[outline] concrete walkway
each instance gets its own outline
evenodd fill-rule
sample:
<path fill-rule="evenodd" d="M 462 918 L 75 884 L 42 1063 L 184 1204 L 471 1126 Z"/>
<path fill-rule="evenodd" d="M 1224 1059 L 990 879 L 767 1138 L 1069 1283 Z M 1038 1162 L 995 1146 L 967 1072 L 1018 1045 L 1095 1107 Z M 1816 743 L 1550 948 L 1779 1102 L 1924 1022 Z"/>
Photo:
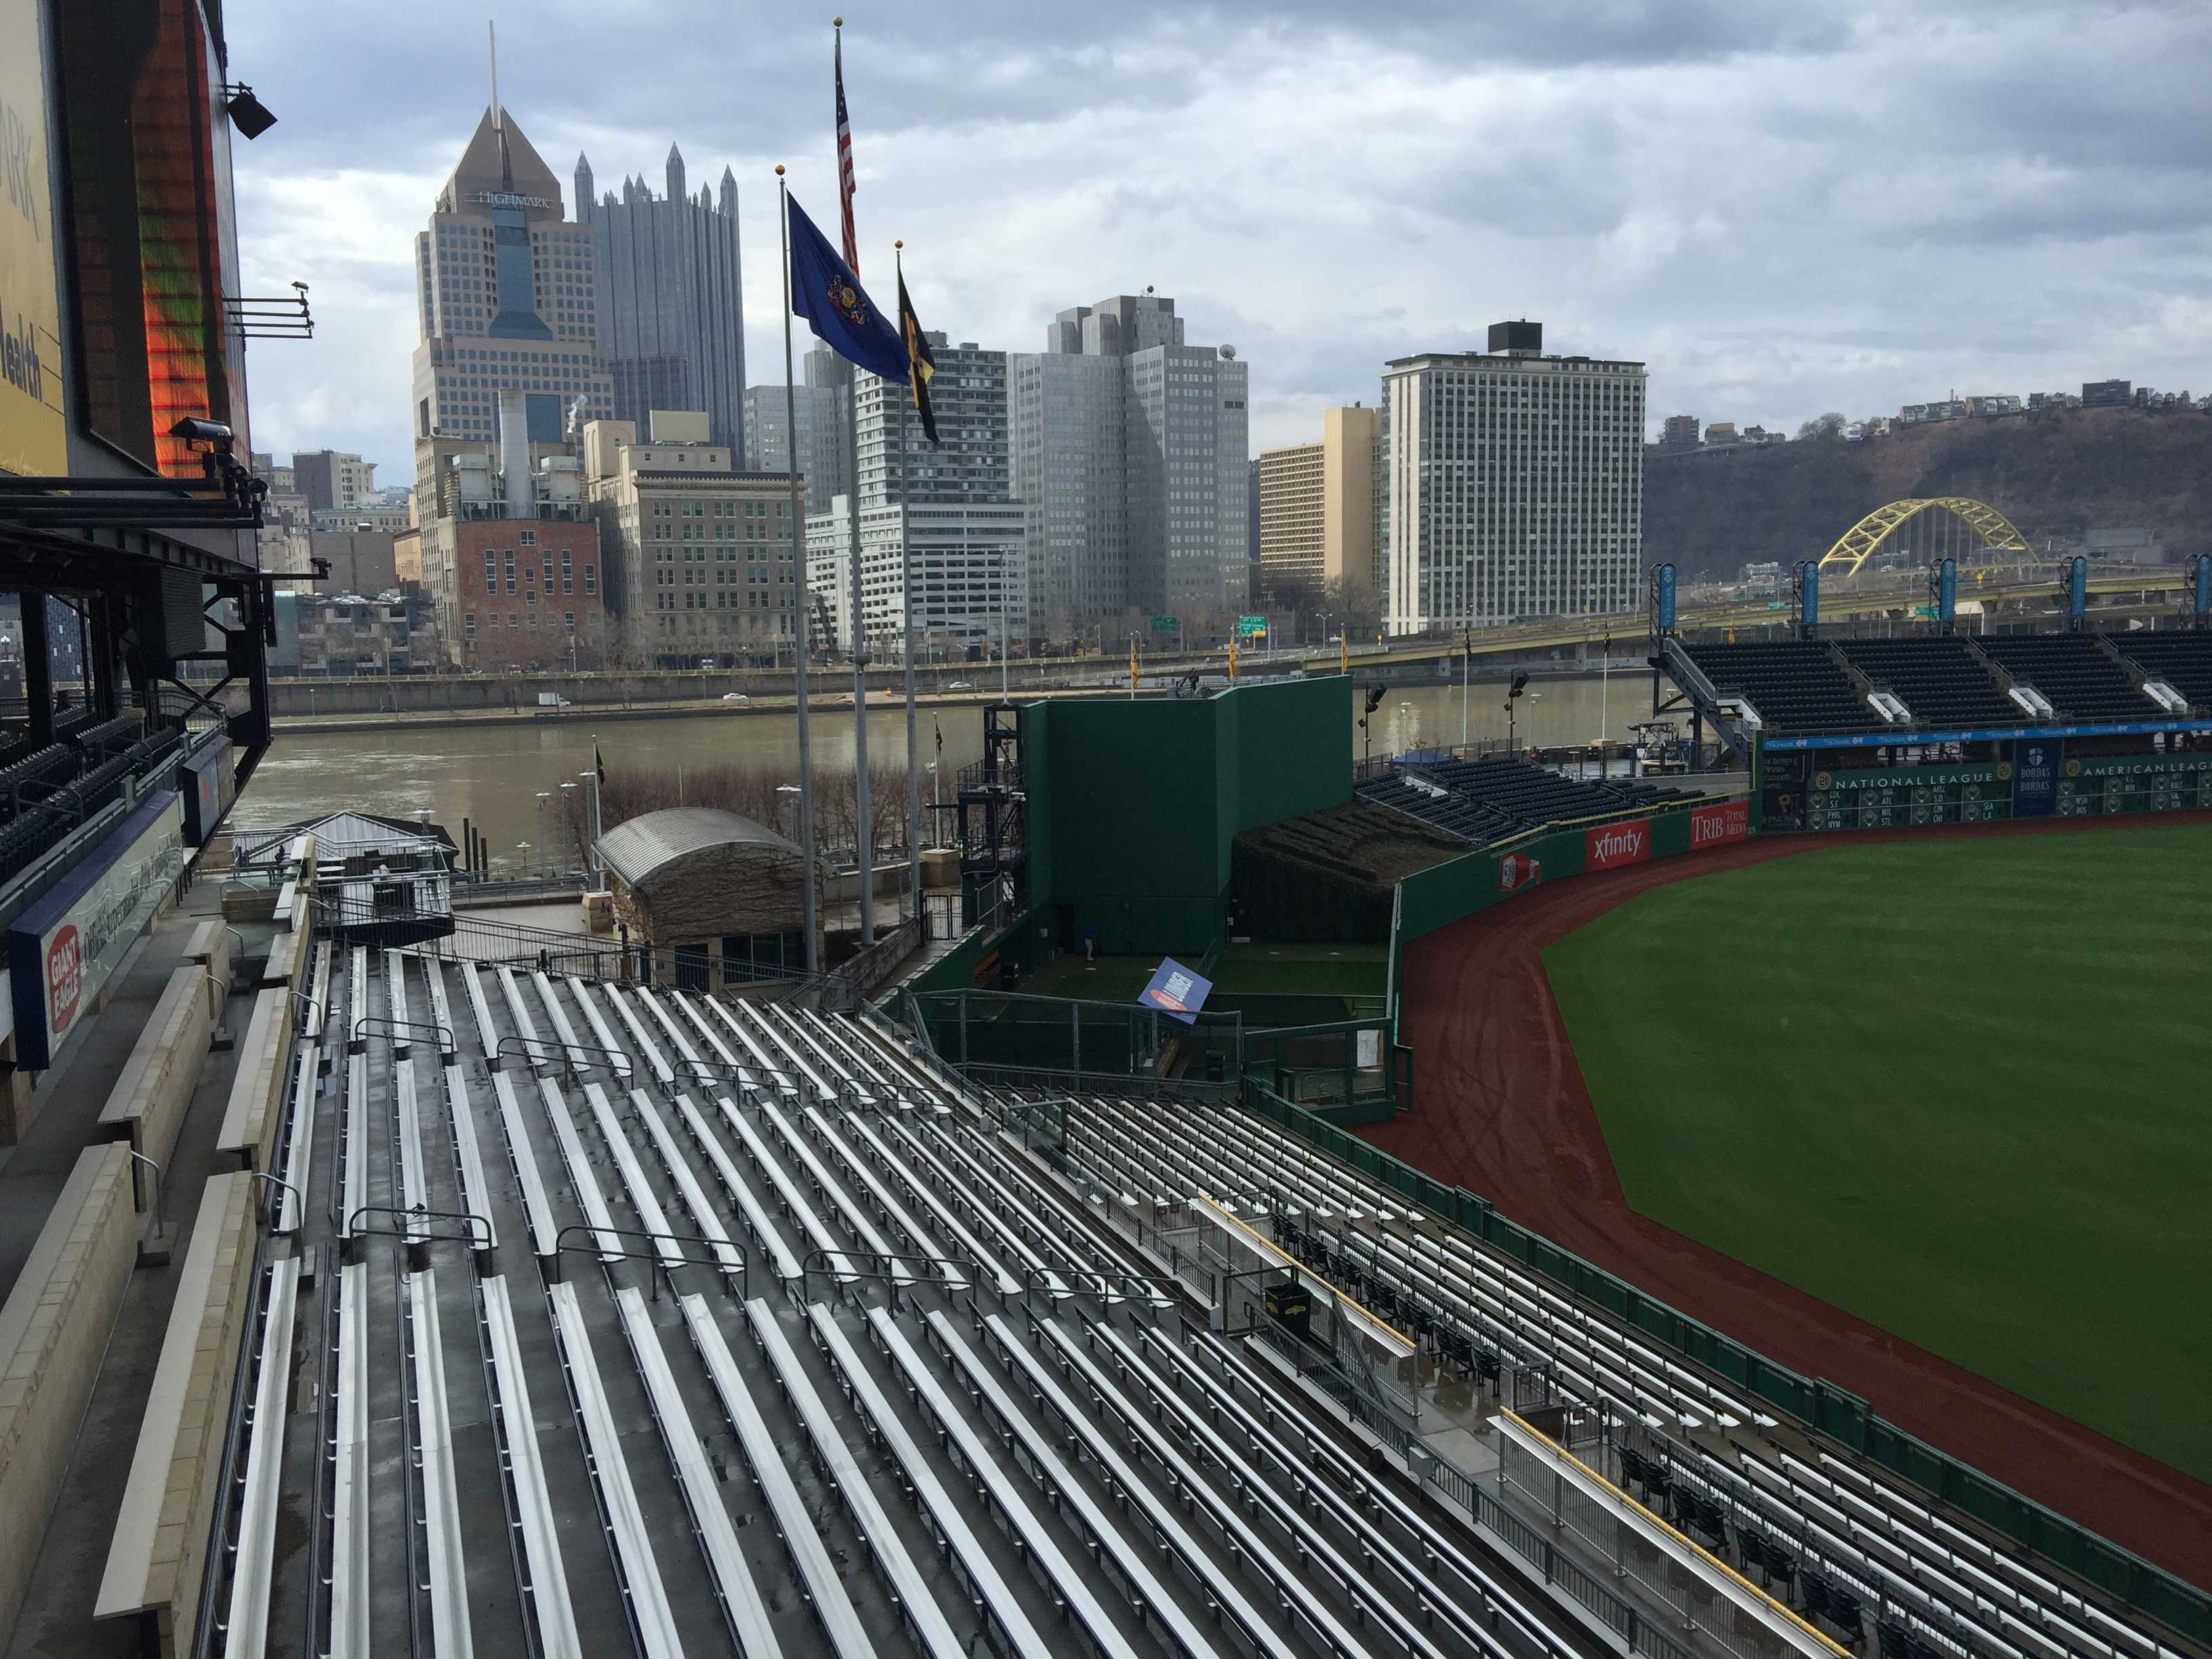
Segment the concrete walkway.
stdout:
<path fill-rule="evenodd" d="M 235 1067 L 235 1050 L 210 1053 L 166 1173 L 166 1217 L 176 1232 L 170 1267 L 137 1268 L 126 1289 L 30 1586 L 15 1626 L 4 1638 L 4 1659 L 136 1659 L 138 1632 L 126 1621 L 96 1626 L 89 1617 L 118 1513 L 131 1456 L 204 1183 L 217 1168 L 212 1149 Z M 40 1079 L 38 1113 L 19 1146 L 0 1151 L 0 1298 L 12 1286 L 81 1150 L 101 1139 L 95 1121 L 198 922 L 220 914 L 220 878 L 203 876 L 127 958 L 106 1007 L 55 1068 Z M 234 939 L 234 979 L 267 952 L 268 927 L 249 928 L 244 957 Z M 224 1024 L 236 1034 L 252 1006 L 250 994 L 229 998 Z"/>

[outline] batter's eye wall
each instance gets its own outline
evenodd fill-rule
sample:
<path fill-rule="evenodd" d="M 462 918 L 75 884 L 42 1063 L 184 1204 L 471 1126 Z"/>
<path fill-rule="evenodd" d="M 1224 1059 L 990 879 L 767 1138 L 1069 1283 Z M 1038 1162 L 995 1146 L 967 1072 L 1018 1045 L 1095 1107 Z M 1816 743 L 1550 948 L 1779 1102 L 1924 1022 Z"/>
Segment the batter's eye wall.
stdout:
<path fill-rule="evenodd" d="M 1207 698 L 1030 704 L 1019 711 L 1028 820 L 1030 904 L 1060 907 L 1076 939 L 1094 930 L 1104 954 L 1204 954 L 1219 933 L 1236 833 L 1351 801 L 1352 755 L 1349 680 L 1334 677 L 1232 689 Z"/>

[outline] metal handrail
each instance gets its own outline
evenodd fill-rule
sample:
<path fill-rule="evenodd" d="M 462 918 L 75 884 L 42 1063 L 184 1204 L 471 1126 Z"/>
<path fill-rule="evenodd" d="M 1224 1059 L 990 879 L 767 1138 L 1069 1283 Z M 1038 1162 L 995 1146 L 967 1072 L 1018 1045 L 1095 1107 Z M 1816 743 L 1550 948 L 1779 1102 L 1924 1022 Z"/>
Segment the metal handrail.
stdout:
<path fill-rule="evenodd" d="M 597 1227 L 586 1223 L 571 1223 L 556 1232 L 552 1256 L 556 1265 L 566 1251 L 585 1249 L 601 1259 L 641 1260 L 659 1267 L 669 1279 L 672 1293 L 675 1292 L 672 1270 L 678 1267 L 705 1266 L 726 1277 L 733 1276 L 731 1266 L 716 1256 L 703 1258 L 680 1256 L 672 1262 L 658 1251 L 611 1250 L 596 1244 L 586 1245 L 568 1242 L 570 1234 L 582 1234 L 592 1241 L 610 1237 L 702 1244 L 711 1249 L 719 1243 L 728 1243 L 738 1254 L 735 1273 L 740 1299 L 749 1298 L 750 1266 L 747 1253 L 732 1241 L 718 1241 L 702 1236 L 635 1229 Z M 658 1279 L 648 1274 L 652 1299 L 658 1301 Z"/>

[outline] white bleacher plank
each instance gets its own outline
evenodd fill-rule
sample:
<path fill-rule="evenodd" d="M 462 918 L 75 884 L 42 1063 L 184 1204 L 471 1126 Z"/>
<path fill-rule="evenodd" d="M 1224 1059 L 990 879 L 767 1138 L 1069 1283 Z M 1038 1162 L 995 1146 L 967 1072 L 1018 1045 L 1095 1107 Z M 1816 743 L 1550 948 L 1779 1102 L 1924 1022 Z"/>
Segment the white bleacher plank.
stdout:
<path fill-rule="evenodd" d="M 743 1020 L 720 1000 L 708 1000 L 705 1006 L 747 1051 L 766 1075 L 785 1092 L 795 1092 L 799 1079 L 779 1049 L 765 1042 L 750 1020 Z"/>
<path fill-rule="evenodd" d="M 703 1082 L 716 1080 L 714 1068 L 705 1064 L 701 1054 L 681 1024 L 671 1017 L 660 999 L 650 987 L 638 987 L 633 994 L 635 1001 L 645 1008 L 668 1042 L 672 1050 L 684 1063 L 688 1076 Z"/>
<path fill-rule="evenodd" d="M 386 1018 L 391 1028 L 390 1036 L 396 1048 L 404 1051 L 410 1043 L 409 1006 L 403 956 L 398 950 L 388 948 L 382 952 L 382 965 L 386 988 Z"/>
<path fill-rule="evenodd" d="M 464 1068 L 457 1063 L 444 1067 L 444 1080 L 449 1125 L 459 1167 L 462 1209 L 481 1218 L 481 1225 L 471 1226 L 471 1234 L 477 1249 L 489 1249 L 497 1247 L 497 1224 L 492 1206 Z"/>
<path fill-rule="evenodd" d="M 414 1060 L 404 1059 L 395 1060 L 392 1069 L 394 1109 L 398 1128 L 400 1182 L 399 1206 L 408 1213 L 404 1228 L 410 1239 L 428 1235 L 428 1223 L 416 1218 L 413 1212 L 428 1207 L 427 1188 L 421 1141 L 421 1125 Z"/>
<path fill-rule="evenodd" d="M 348 1056 L 345 1096 L 343 1104 L 342 1178 L 340 1183 L 340 1237 L 350 1237 L 356 1217 L 367 1204 L 368 1160 L 368 1095 L 369 1073 L 366 1052 L 356 1052 Z"/>
<path fill-rule="evenodd" d="M 630 1092 L 632 1108 L 645 1127 L 692 1221 L 691 1231 L 709 1240 L 713 1252 L 726 1273 L 736 1274 L 744 1266 L 744 1254 L 730 1238 L 680 1146 L 675 1140 L 650 1097 L 641 1090 Z"/>
<path fill-rule="evenodd" d="M 361 1026 L 368 1012 L 368 952 L 366 947 L 356 945 L 349 952 L 348 969 L 344 1042 L 349 1048 L 363 1040 Z"/>
<path fill-rule="evenodd" d="M 775 1129 L 785 1150 L 817 1190 L 827 1195 L 860 1247 L 860 1252 L 887 1261 L 901 1254 L 875 1224 L 863 1208 L 832 1176 L 805 1138 L 800 1135 L 783 1113 L 764 1096 L 760 1103 L 761 1117 Z M 915 1275 L 902 1265 L 888 1267 L 895 1283 L 903 1285 L 913 1284 Z"/>
<path fill-rule="evenodd" d="M 1002 1297 L 1019 1293 L 1023 1281 L 1008 1269 L 996 1253 L 981 1241 L 927 1181 L 915 1182 L 870 1125 L 855 1112 L 842 1114 L 843 1123 L 853 1137 L 872 1151 L 884 1169 L 906 1183 L 929 1207 L 941 1230 L 983 1270 L 990 1274 Z"/>
<path fill-rule="evenodd" d="M 502 1070 L 491 1074 L 505 1137 L 517 1176 L 534 1254 L 542 1258 L 554 1255 L 557 1234 L 545 1185 L 536 1158 L 532 1140 L 509 1073 Z"/>
<path fill-rule="evenodd" d="M 597 989 L 629 1032 L 632 1042 L 627 1046 L 633 1054 L 641 1056 L 651 1072 L 665 1089 L 675 1085 L 676 1073 L 653 1036 L 641 1021 L 627 999 L 618 996 L 613 985 L 602 982 Z"/>
<path fill-rule="evenodd" d="M 499 1041 L 498 1029 L 483 985 L 480 971 L 475 963 L 464 961 L 460 965 L 466 997 L 477 1027 L 479 1051 L 488 1061 L 496 1061 Z"/>
<path fill-rule="evenodd" d="M 782 1206 L 796 1218 L 813 1249 L 829 1253 L 831 1270 L 840 1282 L 850 1283 L 854 1276 L 850 1267 L 837 1265 L 848 1254 L 842 1240 L 826 1225 L 754 1127 L 747 1121 L 741 1109 L 726 1096 L 715 1096 L 715 1103 L 723 1119 L 735 1133 L 750 1160 L 769 1179 Z"/>
<path fill-rule="evenodd" d="M 587 982 L 574 976 L 568 976 L 564 981 L 593 1033 L 597 1046 L 622 1059 L 615 1066 L 617 1076 L 626 1079 L 632 1074 L 626 1045 L 609 1025 Z"/>
<path fill-rule="evenodd" d="M 443 1034 L 440 1038 L 441 1059 L 449 1062 L 456 1058 L 458 1051 L 458 1030 L 454 1023 L 442 960 L 434 956 L 422 953 L 417 957 L 428 988 L 432 1021 Z"/>
<path fill-rule="evenodd" d="M 532 984 L 551 1023 L 567 1062 L 572 1065 L 587 1065 L 594 1063 L 599 1058 L 584 1051 L 585 1048 L 545 971 L 533 969 L 531 976 Z"/>
<path fill-rule="evenodd" d="M 855 1152 L 842 1133 L 817 1107 L 805 1108 L 804 1117 L 819 1138 L 831 1146 L 841 1161 L 909 1241 L 909 1253 L 939 1257 L 937 1272 L 951 1289 L 965 1290 L 968 1280 L 945 1258 L 945 1246 L 934 1231 L 915 1216 L 864 1155 Z M 979 1269 L 988 1270 L 993 1265 L 987 1257 L 976 1260 Z"/>
<path fill-rule="evenodd" d="M 588 1081 L 582 1088 L 596 1127 L 608 1147 L 642 1231 L 664 1236 L 673 1231 L 611 1104 L 599 1084 Z M 665 1237 L 653 1239 L 653 1247 L 668 1266 L 680 1265 L 685 1254 L 679 1246 Z"/>
<path fill-rule="evenodd" d="M 617 1259 L 623 1251 L 623 1243 L 615 1234 L 615 1224 L 576 1126 L 556 1080 L 543 1076 L 538 1079 L 545 1113 L 554 1127 L 557 1146 L 570 1185 L 604 1261 Z"/>
<path fill-rule="evenodd" d="M 933 1466 L 904 1427 L 904 1413 L 890 1404 L 825 1305 L 814 1303 L 805 1310 L 817 1336 L 835 1363 L 863 1414 L 890 1450 L 895 1462 L 941 1534 L 947 1538 L 1010 1645 L 1014 1659 L 1053 1659 L 1059 1650 L 1035 1629 L 985 1547 L 967 1523 L 966 1511 L 939 1480 Z M 1136 1659 L 1136 1654 L 1091 1593 L 1087 1580 L 1036 1528 L 1026 1525 L 1030 1512 L 1001 1469 L 983 1453 L 979 1443 L 973 1444 L 969 1464 L 990 1487 L 999 1507 L 1030 1551 L 1040 1556 L 1048 1577 L 1088 1630 L 1103 1659 Z"/>
<path fill-rule="evenodd" d="M 770 1615 L 749 1572 L 714 1469 L 708 1458 L 641 1293 L 633 1286 L 617 1291 L 617 1306 L 638 1368 L 664 1435 L 676 1476 L 694 1522 L 708 1567 L 744 1659 L 778 1659 L 781 1652 Z"/>
<path fill-rule="evenodd" d="M 1072 1510 L 1082 1531 L 1106 1553 L 1150 1617 L 1185 1654 L 1212 1652 L 1215 1644 L 1182 1610 L 1172 1591 L 1155 1574 L 1143 1548 L 1124 1533 L 1042 1431 L 1014 1404 L 988 1363 L 973 1351 L 949 1323 L 940 1326 L 934 1313 L 929 1317 L 966 1384 L 989 1408 L 1004 1430 L 1019 1442 L 1029 1462 L 1064 1509 Z M 940 1425 L 962 1443 L 971 1468 L 997 1468 L 995 1462 L 938 1384 L 928 1366 L 885 1310 L 873 1308 L 868 1316 L 878 1337 L 919 1392 L 929 1401 Z M 1233 1589 L 1223 1603 L 1262 1654 L 1274 1648 L 1273 1634 L 1240 1590 Z M 1194 1544 L 1171 1510 L 1161 1506 L 1145 1512 L 1145 1520 L 1170 1540 Z M 1149 1489 L 1130 1483 L 1123 1490 L 1140 1498 Z"/>
<path fill-rule="evenodd" d="M 495 966 L 495 973 L 516 1036 L 521 1039 L 526 1059 L 533 1066 L 555 1059 L 550 1048 L 541 1038 L 535 1022 L 520 992 L 512 969 L 503 963 Z"/>
<path fill-rule="evenodd" d="M 790 1011 L 773 1005 L 767 1008 L 754 1011 L 784 1044 L 786 1050 L 805 1066 L 807 1075 L 834 1089 L 841 1074 L 849 1088 L 860 1091 L 863 1100 L 872 1103 L 879 1089 L 874 1079 L 826 1050 L 806 1024 Z"/>
<path fill-rule="evenodd" d="M 479 1283 L 509 1474 L 514 1482 L 529 1592 L 542 1650 L 547 1659 L 582 1659 L 559 1540 L 557 1523 L 547 1487 L 524 1363 L 515 1330 L 507 1282 L 503 1275 L 491 1275 Z"/>
<path fill-rule="evenodd" d="M 753 1238 L 769 1254 L 771 1273 L 780 1280 L 793 1280 L 800 1277 L 801 1266 L 785 1239 L 781 1231 L 758 1200 L 758 1196 L 713 1133 L 696 1104 L 688 1096 L 678 1096 L 677 1107 L 694 1142 L 704 1150 L 726 1193 L 743 1215 Z"/>
<path fill-rule="evenodd" d="M 672 1611 L 659 1571 L 652 1538 L 637 1501 L 613 1412 L 608 1401 L 574 1283 L 563 1281 L 549 1285 L 547 1291 L 590 1456 L 592 1475 L 599 1486 L 645 1659 L 673 1659 L 683 1652 Z"/>
<path fill-rule="evenodd" d="M 1279 1518 L 1293 1533 L 1297 1559 L 1287 1560 L 1271 1540 L 1248 1521 L 1241 1506 L 1214 1488 L 1179 1444 L 1156 1427 L 1146 1413 L 1128 1404 L 1079 1343 L 1068 1337 L 1057 1319 L 1038 1322 L 1047 1340 L 1055 1342 L 1060 1360 L 1074 1367 L 1096 1400 L 1117 1401 L 1126 1407 L 1114 1412 L 1126 1436 L 1144 1449 L 1159 1468 L 1175 1473 L 1185 1497 L 1210 1515 L 1232 1552 L 1260 1565 L 1280 1591 L 1287 1592 L 1318 1569 L 1345 1593 L 1361 1622 L 1376 1621 L 1389 1630 L 1401 1650 L 1421 1659 L 1445 1659 L 1442 1650 L 1373 1586 L 1347 1559 L 1278 1492 L 1263 1485 L 1249 1487 L 1240 1495 L 1247 1502 L 1273 1503 Z M 1079 1432 L 1089 1433 L 1096 1420 L 1082 1412 L 1044 1363 L 1021 1343 L 1002 1316 L 994 1314 L 983 1322 L 1035 1389 L 1043 1392 L 1064 1422 Z M 1308 1596 L 1297 1602 L 1297 1611 L 1339 1652 L 1359 1652 L 1364 1645 L 1334 1608 Z M 1216 1552 L 1203 1546 L 1196 1569 L 1203 1577 L 1227 1579 L 1217 1565 Z"/>
<path fill-rule="evenodd" d="M 757 1340 L 768 1355 L 782 1388 L 828 1468 L 831 1483 L 845 1503 L 925 1651 L 937 1659 L 963 1659 L 964 1647 L 933 1598 L 927 1582 L 906 1550 L 897 1531 L 878 1502 L 864 1471 L 822 1401 L 765 1301 L 755 1299 L 747 1303 L 747 1312 Z"/>
<path fill-rule="evenodd" d="M 734 1011 L 724 1009 L 725 1015 L 733 1014 L 738 1024 L 750 1024 L 759 1036 L 760 1043 L 782 1072 L 801 1078 L 824 1098 L 836 1098 L 836 1089 L 798 1048 L 781 1026 L 781 1023 L 750 1004 L 740 1004 Z"/>
<path fill-rule="evenodd" d="M 434 1650 L 439 1659 L 468 1659 L 473 1650 L 465 1559 L 434 1276 L 428 1269 L 406 1274 L 410 1316 L 412 1324 L 414 1383 L 418 1415 L 416 1436 L 425 1514 L 426 1562 Z"/>
<path fill-rule="evenodd" d="M 702 1296 L 694 1292 L 679 1299 L 686 1323 L 708 1370 L 725 1414 L 738 1434 L 744 1455 L 771 1511 L 832 1650 L 844 1659 L 866 1659 L 878 1651 L 875 1638 L 857 1613 L 810 1511 L 782 1460 L 775 1437 L 755 1405 L 750 1390 Z"/>
<path fill-rule="evenodd" d="M 295 1310 L 299 1290 L 301 1260 L 294 1255 L 277 1259 L 270 1266 L 267 1306 L 253 1398 L 252 1427 L 243 1476 L 235 1560 L 226 1622 L 225 1659 L 260 1659 L 266 1651 L 268 1614 L 283 1468 Z"/>
<path fill-rule="evenodd" d="M 363 1263 L 341 1268 L 339 1278 L 339 1319 L 332 1446 L 335 1468 L 331 1502 L 332 1534 L 330 1584 L 329 1659 L 370 1659 L 369 1505 L 367 1305 L 368 1269 Z"/>

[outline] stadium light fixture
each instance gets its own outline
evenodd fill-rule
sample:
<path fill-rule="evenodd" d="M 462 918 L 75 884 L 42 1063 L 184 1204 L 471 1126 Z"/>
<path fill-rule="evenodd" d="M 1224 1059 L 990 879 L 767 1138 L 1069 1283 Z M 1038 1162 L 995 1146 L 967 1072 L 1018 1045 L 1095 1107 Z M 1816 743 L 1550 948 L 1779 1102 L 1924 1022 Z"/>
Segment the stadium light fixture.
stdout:
<path fill-rule="evenodd" d="M 250 85 L 226 83 L 222 89 L 226 95 L 223 108 L 232 122 L 242 136 L 249 141 L 256 139 L 277 123 L 277 118 L 257 97 Z"/>

